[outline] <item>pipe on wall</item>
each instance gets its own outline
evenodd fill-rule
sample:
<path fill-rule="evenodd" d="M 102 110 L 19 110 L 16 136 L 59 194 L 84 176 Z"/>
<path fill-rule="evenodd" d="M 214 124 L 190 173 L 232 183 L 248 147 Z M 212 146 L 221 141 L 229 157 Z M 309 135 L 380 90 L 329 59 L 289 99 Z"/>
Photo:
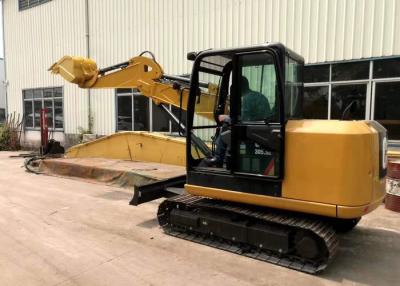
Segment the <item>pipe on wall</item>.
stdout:
<path fill-rule="evenodd" d="M 85 27 L 86 47 L 86 57 L 90 59 L 90 31 L 89 12 L 89 0 L 85 0 Z M 91 123 L 91 90 L 87 88 L 88 106 L 88 130 L 93 133 L 93 130 L 91 130 L 93 127 Z"/>
<path fill-rule="evenodd" d="M 5 32 L 4 25 L 4 6 L 3 4 L 4 0 L 0 0 L 1 2 L 2 23 L 2 28 L 3 40 L 2 38 L 3 44 L 3 59 L 4 67 L 3 65 L 4 71 L 4 83 L 1 83 L 4 85 L 4 89 L 5 95 L 4 93 L 5 99 L 5 115 L 7 118 L 8 110 L 8 88 L 7 73 L 6 64 L 5 45 L 5 35 L 4 30 Z"/>

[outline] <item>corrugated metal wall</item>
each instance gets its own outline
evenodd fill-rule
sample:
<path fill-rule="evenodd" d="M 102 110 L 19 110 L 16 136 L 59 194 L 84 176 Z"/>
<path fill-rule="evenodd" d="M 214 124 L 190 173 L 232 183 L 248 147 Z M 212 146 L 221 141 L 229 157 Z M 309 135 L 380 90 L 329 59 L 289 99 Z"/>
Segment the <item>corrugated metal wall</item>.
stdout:
<path fill-rule="evenodd" d="M 272 41 L 280 41 L 304 56 L 308 63 L 354 59 L 369 57 L 400 55 L 400 1 L 396 0 L 193 0 L 89 0 L 90 54 L 102 67 L 123 61 L 145 50 L 152 50 L 167 73 L 178 74 L 190 72 L 190 64 L 186 60 L 186 52 L 196 50 L 246 45 Z M 5 0 L 5 31 L 9 101 L 9 110 L 22 111 L 21 89 L 26 88 L 60 85 L 65 86 L 65 133 L 75 133 L 77 126 L 87 126 L 87 99 L 84 92 L 48 74 L 46 70 L 49 65 L 64 54 L 86 55 L 84 0 L 54 0 L 45 4 L 19 13 L 16 0 Z M 92 115 L 94 119 L 94 131 L 100 134 L 109 134 L 115 131 L 115 91 L 93 91 L 91 102 Z"/>
<path fill-rule="evenodd" d="M 308 63 L 395 55 L 400 55 L 400 1 L 396 0 L 253 0 L 206 0 L 202 1 L 190 0 L 185 2 L 185 51 L 200 49 L 253 44 L 262 42 L 279 41 L 303 55 Z"/>
<path fill-rule="evenodd" d="M 156 60 L 160 62 L 167 74 L 179 74 L 189 71 L 186 67 L 186 57 L 184 51 L 184 37 L 183 33 L 184 19 L 184 13 L 183 9 L 185 0 L 149 0 L 145 1 L 135 0 L 112 1 L 108 0 L 89 0 L 90 17 L 90 49 L 91 57 L 95 59 L 100 67 L 104 67 L 125 61 L 145 50 L 152 51 L 156 56 Z M 92 102 L 92 112 L 94 116 L 94 130 L 101 134 L 108 134 L 114 132 L 116 123 L 115 108 L 115 95 L 113 90 L 93 91 Z"/>
<path fill-rule="evenodd" d="M 4 5 L 5 52 L 8 84 L 8 111 L 22 114 L 23 107 L 22 100 L 22 89 L 53 86 L 64 86 L 64 106 L 65 120 L 64 124 L 66 133 L 76 133 L 79 126 L 85 127 L 87 123 L 87 100 L 86 91 L 81 90 L 72 85 L 67 84 L 60 78 L 50 75 L 47 69 L 57 59 L 66 54 L 77 54 L 84 55 L 86 51 L 84 24 L 84 1 L 80 0 L 56 0 L 34 8 L 18 12 L 18 0 L 5 0 Z"/>

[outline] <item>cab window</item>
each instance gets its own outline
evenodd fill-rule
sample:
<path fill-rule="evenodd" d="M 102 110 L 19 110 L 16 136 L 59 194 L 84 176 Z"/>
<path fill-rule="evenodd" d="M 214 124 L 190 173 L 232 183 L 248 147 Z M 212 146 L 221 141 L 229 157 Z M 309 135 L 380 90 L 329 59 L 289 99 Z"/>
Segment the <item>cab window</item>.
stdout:
<path fill-rule="evenodd" d="M 272 56 L 266 53 L 259 53 L 261 54 L 248 55 L 239 59 L 241 68 L 239 82 L 240 106 L 238 120 L 240 121 L 262 121 L 277 122 L 279 119 L 278 113 L 277 88 L 276 71 Z"/>

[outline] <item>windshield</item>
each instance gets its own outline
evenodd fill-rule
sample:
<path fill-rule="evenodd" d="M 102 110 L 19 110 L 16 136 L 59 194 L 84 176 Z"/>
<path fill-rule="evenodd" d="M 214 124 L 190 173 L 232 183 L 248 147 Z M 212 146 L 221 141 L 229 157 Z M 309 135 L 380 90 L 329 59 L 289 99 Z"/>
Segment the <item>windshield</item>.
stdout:
<path fill-rule="evenodd" d="M 288 119 L 302 118 L 302 105 L 303 83 L 303 69 L 304 63 L 296 61 L 289 56 L 286 56 L 285 73 L 285 118 Z"/>
<path fill-rule="evenodd" d="M 239 111 L 239 121 L 262 121 L 279 122 L 279 112 L 277 96 L 277 79 L 274 61 L 272 55 L 268 53 L 258 53 L 253 55 L 247 55 L 240 58 L 241 72 L 239 82 L 241 101 L 240 100 L 241 107 Z"/>

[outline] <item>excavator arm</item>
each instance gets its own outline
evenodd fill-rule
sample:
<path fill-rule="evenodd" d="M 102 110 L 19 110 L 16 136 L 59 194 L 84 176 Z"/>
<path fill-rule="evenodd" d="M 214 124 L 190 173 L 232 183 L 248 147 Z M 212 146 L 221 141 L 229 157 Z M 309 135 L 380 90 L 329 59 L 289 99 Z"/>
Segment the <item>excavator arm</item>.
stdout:
<path fill-rule="evenodd" d="M 48 70 L 55 74 L 59 74 L 66 80 L 77 85 L 81 88 L 133 88 L 137 89 L 145 96 L 151 98 L 154 103 L 158 105 L 163 104 L 172 105 L 178 108 L 187 109 L 187 105 L 189 93 L 189 80 L 187 79 L 165 75 L 160 65 L 152 58 L 141 55 L 133 58 L 126 62 L 102 69 L 98 69 L 97 65 L 92 59 L 79 57 L 65 56 L 51 66 Z M 206 88 L 202 88 L 200 92 L 201 100 L 197 101 L 195 110 L 198 115 L 214 120 L 215 99 L 218 92 L 218 86 L 211 83 L 205 84 Z"/>

